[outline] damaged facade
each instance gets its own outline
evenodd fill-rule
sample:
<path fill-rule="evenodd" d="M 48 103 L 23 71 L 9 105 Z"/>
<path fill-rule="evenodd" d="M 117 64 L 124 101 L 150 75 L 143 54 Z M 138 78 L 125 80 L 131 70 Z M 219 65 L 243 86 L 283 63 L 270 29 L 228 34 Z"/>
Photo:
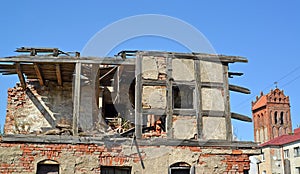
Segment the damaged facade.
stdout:
<path fill-rule="evenodd" d="M 235 113 L 230 112 L 229 90 L 245 93 L 249 93 L 248 89 L 228 84 L 228 78 L 242 73 L 228 72 L 228 63 L 247 62 L 247 59 L 241 57 L 195 53 L 185 53 L 142 51 L 122 51 L 115 57 L 110 58 L 80 57 L 78 53 L 73 56 L 56 49 L 23 48 L 16 50 L 26 54 L 18 56 L 1 58 L 0 71 L 3 75 L 17 74 L 20 80 L 17 86 L 8 90 L 8 101 L 6 121 L 4 131 L 0 145 L 0 173 L 40 173 L 44 172 L 69 173 L 171 173 L 247 173 L 249 169 L 249 156 L 261 153 L 254 142 L 238 142 L 232 141 L 232 130 L 231 119 L 235 118 L 243 121 L 252 121 L 248 117 Z"/>

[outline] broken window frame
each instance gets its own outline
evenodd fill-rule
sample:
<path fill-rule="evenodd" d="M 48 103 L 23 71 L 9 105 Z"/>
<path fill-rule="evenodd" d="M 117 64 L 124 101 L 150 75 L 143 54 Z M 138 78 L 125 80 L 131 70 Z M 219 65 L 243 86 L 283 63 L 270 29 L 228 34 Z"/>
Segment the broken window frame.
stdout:
<path fill-rule="evenodd" d="M 182 84 L 178 83 L 174 83 L 172 86 L 172 107 L 174 111 L 179 110 L 195 110 L 195 106 L 196 100 L 195 95 L 196 97 L 195 91 L 196 93 L 195 89 L 196 89 L 194 84 L 192 85 Z M 190 104 L 189 102 L 190 101 L 184 102 L 189 104 L 182 104 L 184 100 L 180 97 L 183 95 L 181 93 L 181 96 L 175 96 L 175 92 L 174 88 L 178 88 L 178 93 L 180 93 L 180 91 L 185 91 L 189 94 L 187 95 L 191 95 L 191 98 L 185 98 L 187 99 L 185 100 L 190 99 L 192 100 Z M 176 102 L 175 101 L 177 97 L 179 97 L 180 103 L 181 106 L 176 106 Z M 189 88 L 186 90 L 185 88 Z M 185 95 L 186 92 L 184 92 Z M 184 106 L 187 105 L 189 106 Z M 181 88 L 182 90 L 180 90 Z"/>
<path fill-rule="evenodd" d="M 131 174 L 132 168 L 133 167 L 127 166 L 102 166 L 100 167 L 101 171 L 101 174 Z M 124 172 L 126 173 L 123 173 Z"/>

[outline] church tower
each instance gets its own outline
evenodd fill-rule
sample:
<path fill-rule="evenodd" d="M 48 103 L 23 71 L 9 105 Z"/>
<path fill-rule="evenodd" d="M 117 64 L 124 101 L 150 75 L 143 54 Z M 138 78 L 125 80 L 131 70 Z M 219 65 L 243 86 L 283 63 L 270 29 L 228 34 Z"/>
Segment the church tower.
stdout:
<path fill-rule="evenodd" d="M 292 131 L 292 127 L 290 111 L 290 107 L 289 96 L 285 96 L 283 90 L 275 89 L 276 90 L 271 90 L 268 94 L 264 95 L 261 91 L 261 95 L 256 97 L 256 101 L 252 102 L 252 111 L 254 126 L 254 136 L 255 142 L 263 143 L 279 136 L 293 132 Z"/>

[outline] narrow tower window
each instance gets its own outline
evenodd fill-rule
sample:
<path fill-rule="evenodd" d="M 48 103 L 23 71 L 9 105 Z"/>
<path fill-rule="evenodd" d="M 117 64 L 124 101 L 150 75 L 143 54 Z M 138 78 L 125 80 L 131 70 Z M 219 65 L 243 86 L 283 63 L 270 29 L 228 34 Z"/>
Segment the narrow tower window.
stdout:
<path fill-rule="evenodd" d="M 280 114 L 280 123 L 281 125 L 284 124 L 284 113 L 282 111 Z"/>
<path fill-rule="evenodd" d="M 277 122 L 277 111 L 275 111 L 274 114 L 274 124 L 277 124 L 278 120 Z"/>

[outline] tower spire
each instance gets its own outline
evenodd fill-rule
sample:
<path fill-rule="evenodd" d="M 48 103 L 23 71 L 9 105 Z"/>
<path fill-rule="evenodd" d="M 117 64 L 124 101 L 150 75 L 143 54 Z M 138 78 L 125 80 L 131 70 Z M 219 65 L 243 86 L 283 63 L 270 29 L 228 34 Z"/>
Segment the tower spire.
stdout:
<path fill-rule="evenodd" d="M 276 90 L 278 87 L 278 82 L 276 81 L 274 82 L 275 88 Z"/>

